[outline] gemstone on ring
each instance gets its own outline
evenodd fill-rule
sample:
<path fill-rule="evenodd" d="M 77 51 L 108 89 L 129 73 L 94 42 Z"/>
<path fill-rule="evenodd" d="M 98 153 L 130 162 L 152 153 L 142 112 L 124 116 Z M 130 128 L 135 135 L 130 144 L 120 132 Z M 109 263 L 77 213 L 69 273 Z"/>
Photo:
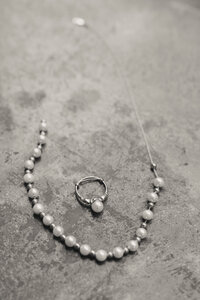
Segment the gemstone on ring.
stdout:
<path fill-rule="evenodd" d="M 101 198 L 100 197 L 98 198 L 96 197 L 92 199 L 92 203 L 91 206 L 92 210 L 96 213 L 101 213 L 103 210 L 104 206 Z"/>

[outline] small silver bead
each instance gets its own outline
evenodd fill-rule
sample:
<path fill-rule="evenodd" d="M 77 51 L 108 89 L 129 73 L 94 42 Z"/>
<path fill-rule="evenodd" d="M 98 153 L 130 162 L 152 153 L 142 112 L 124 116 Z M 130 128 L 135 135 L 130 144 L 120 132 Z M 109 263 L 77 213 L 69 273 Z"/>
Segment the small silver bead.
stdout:
<path fill-rule="evenodd" d="M 42 144 L 38 144 L 37 148 L 38 146 L 38 149 L 42 150 Z"/>
<path fill-rule="evenodd" d="M 143 222 L 141 225 L 141 227 L 145 228 L 146 230 L 147 226 L 147 223 Z"/>
<path fill-rule="evenodd" d="M 64 244 L 66 236 L 63 234 L 59 236 L 61 237 L 60 238 L 61 242 L 63 242 Z"/>
<path fill-rule="evenodd" d="M 32 188 L 33 188 L 33 184 L 29 183 L 28 185 L 27 183 L 27 188 L 28 190 Z"/>
<path fill-rule="evenodd" d="M 152 172 L 153 170 L 157 170 L 157 165 L 155 163 L 151 163 L 151 168 Z"/>
<path fill-rule="evenodd" d="M 149 201 L 148 206 L 150 209 L 154 207 L 156 205 L 152 202 L 150 202 Z"/>
<path fill-rule="evenodd" d="M 138 242 L 139 244 L 141 242 L 141 238 L 137 236 L 136 239 Z"/>
<path fill-rule="evenodd" d="M 96 257 L 96 253 L 93 249 L 90 253 L 90 255 L 93 259 L 94 258 Z"/>
<path fill-rule="evenodd" d="M 42 211 L 39 215 L 42 220 L 45 216 L 45 213 L 43 212 Z"/>
<path fill-rule="evenodd" d="M 80 244 L 77 243 L 73 246 L 75 250 L 79 250 L 80 248 Z"/>
<path fill-rule="evenodd" d="M 126 246 L 124 249 L 124 255 L 127 255 L 129 252 L 129 250 Z"/>
<path fill-rule="evenodd" d="M 40 132 L 41 135 L 45 135 L 46 133 L 43 131 Z"/>
<path fill-rule="evenodd" d="M 37 202 L 38 204 L 38 198 L 37 200 L 36 198 L 32 200 L 32 205 L 34 206 Z"/>
<path fill-rule="evenodd" d="M 33 160 L 31 161 L 35 162 L 35 158 L 32 156 L 31 155 L 30 160 Z"/>
<path fill-rule="evenodd" d="M 108 256 L 107 257 L 108 259 L 112 259 L 113 257 L 113 253 L 112 252 L 108 252 Z"/>
<path fill-rule="evenodd" d="M 29 170 L 25 170 L 26 175 L 27 174 L 31 173 L 31 171 Z"/>
<path fill-rule="evenodd" d="M 159 194 L 158 193 L 160 192 L 160 188 L 159 187 L 155 187 L 154 189 L 155 193 Z"/>
<path fill-rule="evenodd" d="M 49 227 L 52 231 L 54 229 L 56 225 L 53 223 L 52 222 L 49 226 Z"/>

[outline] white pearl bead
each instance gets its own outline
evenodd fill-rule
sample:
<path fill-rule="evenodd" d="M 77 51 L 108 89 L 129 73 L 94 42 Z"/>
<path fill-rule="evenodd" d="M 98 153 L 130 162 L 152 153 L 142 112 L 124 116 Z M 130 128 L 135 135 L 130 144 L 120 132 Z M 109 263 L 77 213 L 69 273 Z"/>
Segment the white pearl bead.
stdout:
<path fill-rule="evenodd" d="M 105 250 L 101 249 L 97 251 L 96 254 L 96 259 L 100 262 L 102 262 L 106 260 L 107 256 L 107 252 Z"/>
<path fill-rule="evenodd" d="M 42 204 L 38 203 L 36 203 L 33 207 L 33 212 L 36 214 L 41 214 L 39 213 L 43 212 L 44 208 Z"/>
<path fill-rule="evenodd" d="M 71 247 L 73 247 L 76 243 L 76 238 L 74 236 L 70 235 L 65 238 L 65 242 L 66 246 Z"/>
<path fill-rule="evenodd" d="M 97 199 L 92 203 L 91 207 L 94 212 L 98 213 L 102 212 L 104 207 L 102 201 L 101 201 Z"/>
<path fill-rule="evenodd" d="M 80 246 L 80 252 L 83 256 L 87 256 L 91 251 L 91 247 L 89 245 L 85 244 L 84 244 Z"/>
<path fill-rule="evenodd" d="M 49 215 L 45 215 L 47 216 L 44 216 L 43 220 L 42 220 L 44 225 L 48 226 L 53 223 L 53 217 Z"/>
<path fill-rule="evenodd" d="M 164 185 L 164 181 L 163 178 L 159 177 L 156 177 L 153 182 L 153 183 L 155 187 L 160 187 L 161 189 Z"/>
<path fill-rule="evenodd" d="M 24 165 L 26 169 L 31 170 L 34 168 L 34 164 L 32 160 L 27 160 Z"/>
<path fill-rule="evenodd" d="M 147 237 L 147 233 L 146 229 L 142 228 L 138 228 L 136 232 L 136 235 L 142 239 L 143 239 Z"/>
<path fill-rule="evenodd" d="M 127 245 L 129 250 L 132 252 L 133 252 L 137 251 L 138 247 L 138 241 L 136 240 L 130 240 Z"/>
<path fill-rule="evenodd" d="M 32 174 L 28 173 L 24 175 L 24 182 L 27 183 L 33 183 L 34 181 L 34 176 Z"/>
<path fill-rule="evenodd" d="M 46 133 L 47 129 L 47 123 L 43 121 L 40 123 L 40 128 L 39 126 L 40 131 L 45 131 Z"/>
<path fill-rule="evenodd" d="M 44 135 L 40 135 L 38 139 L 38 142 L 42 144 L 45 144 L 46 142 L 46 137 Z"/>
<path fill-rule="evenodd" d="M 124 251 L 121 247 L 115 247 L 113 250 L 113 254 L 115 258 L 119 259 L 119 258 L 123 257 Z"/>
<path fill-rule="evenodd" d="M 144 210 L 142 214 L 143 219 L 148 220 L 152 220 L 153 218 L 153 212 L 150 210 Z"/>
<path fill-rule="evenodd" d="M 41 150 L 39 148 L 35 148 L 33 151 L 33 155 L 35 158 L 39 158 L 41 155 Z"/>
<path fill-rule="evenodd" d="M 147 200 L 150 202 L 156 203 L 158 200 L 158 195 L 154 192 L 151 192 L 147 193 Z"/>
<path fill-rule="evenodd" d="M 64 231 L 63 227 L 59 226 L 55 226 L 53 230 L 53 235 L 57 237 L 58 237 L 64 233 Z"/>
<path fill-rule="evenodd" d="M 39 191 L 35 188 L 31 188 L 28 193 L 28 197 L 31 198 L 35 198 L 39 196 Z"/>

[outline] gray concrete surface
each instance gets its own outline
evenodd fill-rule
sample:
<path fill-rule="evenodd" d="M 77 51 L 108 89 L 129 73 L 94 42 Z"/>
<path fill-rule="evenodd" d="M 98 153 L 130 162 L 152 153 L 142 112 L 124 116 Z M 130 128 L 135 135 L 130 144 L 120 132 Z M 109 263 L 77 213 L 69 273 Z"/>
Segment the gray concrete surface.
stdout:
<path fill-rule="evenodd" d="M 0 34 L 1 38 L 0 57 L 1 62 L 0 75 L 1 87 L 0 110 L 0 205 L 1 223 L 0 289 L 1 299 L 42 299 L 47 300 L 96 299 L 100 300 L 115 299 L 136 300 L 200 299 L 200 240 L 199 236 L 200 216 L 200 85 L 200 1 L 129 0 L 89 1 L 38 1 L 1 1 L 0 3 Z M 67 250 L 59 244 L 34 216 L 23 185 L 23 165 L 35 144 L 39 120 L 44 117 L 49 123 L 48 143 L 41 162 L 37 164 L 35 171 L 36 181 L 45 207 L 68 232 L 74 234 L 80 242 L 89 242 L 95 250 L 102 247 L 108 250 L 117 245 L 121 245 L 132 236 L 140 223 L 139 216 L 145 205 L 145 193 L 151 189 L 152 175 L 149 170 L 148 157 L 125 89 L 117 74 L 115 64 L 110 54 L 98 38 L 86 30 L 73 27 L 70 22 L 71 18 L 78 15 L 85 17 L 104 37 L 121 63 L 130 81 L 146 131 L 153 148 L 153 154 L 158 164 L 160 174 L 165 178 L 166 187 L 155 210 L 155 218 L 149 228 L 148 238 L 142 245 L 138 254 L 127 257 L 118 262 L 111 262 L 101 265 L 86 259 L 81 259 L 77 253 Z M 73 181 L 89 174 L 95 174 L 104 178 L 108 184 L 110 195 L 103 215 L 97 219 L 75 201 Z"/>

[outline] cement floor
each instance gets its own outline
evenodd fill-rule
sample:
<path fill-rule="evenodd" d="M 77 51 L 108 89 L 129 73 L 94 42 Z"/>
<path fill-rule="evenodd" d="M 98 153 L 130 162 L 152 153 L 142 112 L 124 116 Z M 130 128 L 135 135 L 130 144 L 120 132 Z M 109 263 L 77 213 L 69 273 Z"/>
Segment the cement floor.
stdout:
<path fill-rule="evenodd" d="M 2 0 L 0 4 L 1 66 L 0 71 L 1 91 L 0 102 L 0 216 L 1 234 L 0 257 L 1 299 L 58 300 L 84 299 L 166 300 L 189 299 L 196 300 L 200 298 L 200 239 L 199 234 L 200 222 L 199 203 L 200 187 L 200 43 L 200 1 L 129 0 L 89 1 L 50 0 L 20 1 Z M 68 232 L 75 235 L 80 242 L 88 242 L 94 249 L 103 248 L 109 250 L 118 245 L 122 245 L 133 236 L 140 222 L 140 215 L 145 206 L 145 195 L 151 188 L 152 176 L 145 147 L 135 119 L 133 108 L 127 96 L 127 92 L 117 73 L 115 61 L 101 40 L 89 30 L 72 26 L 71 18 L 75 16 L 83 16 L 92 28 L 101 33 L 121 63 L 125 73 L 128 77 L 150 142 L 159 173 L 165 178 L 166 186 L 155 209 L 155 217 L 148 231 L 148 238 L 142 244 L 138 254 L 128 256 L 117 262 L 112 261 L 101 265 L 87 259 L 83 259 L 75 252 L 66 250 L 34 216 L 23 183 L 23 164 L 36 143 L 39 119 L 46 119 L 49 126 L 48 142 L 41 161 L 35 166 L 36 181 L 44 206 Z M 98 218 L 92 217 L 91 212 L 78 204 L 74 197 L 74 181 L 92 173 L 105 178 L 109 188 L 109 196 L 103 215 Z"/>

